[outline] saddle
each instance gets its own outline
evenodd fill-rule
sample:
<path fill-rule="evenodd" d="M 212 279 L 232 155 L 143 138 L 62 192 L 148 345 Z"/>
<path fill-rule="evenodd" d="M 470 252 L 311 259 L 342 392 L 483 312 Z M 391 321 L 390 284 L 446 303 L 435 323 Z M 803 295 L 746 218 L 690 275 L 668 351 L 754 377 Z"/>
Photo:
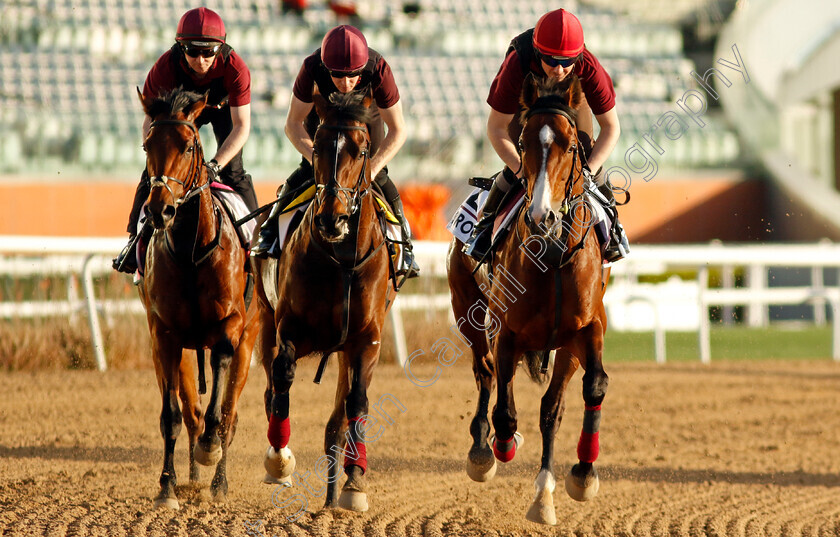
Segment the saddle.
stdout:
<path fill-rule="evenodd" d="M 371 194 L 374 198 L 376 211 L 380 226 L 385 237 L 391 261 L 391 277 L 394 278 L 396 267 L 400 267 L 403 261 L 402 256 L 402 249 L 397 249 L 396 245 L 405 243 L 400 224 L 383 195 L 375 187 L 371 190 Z M 278 212 L 278 227 L 279 247 L 281 251 L 294 232 L 298 228 L 306 210 L 314 198 L 316 190 L 314 182 L 309 185 L 302 193 L 289 202 Z"/>

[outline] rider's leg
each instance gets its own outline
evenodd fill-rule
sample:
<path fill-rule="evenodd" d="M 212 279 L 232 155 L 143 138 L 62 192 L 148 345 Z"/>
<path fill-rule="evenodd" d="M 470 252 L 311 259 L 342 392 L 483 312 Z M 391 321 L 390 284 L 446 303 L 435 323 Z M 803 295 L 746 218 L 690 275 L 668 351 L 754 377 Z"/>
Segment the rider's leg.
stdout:
<path fill-rule="evenodd" d="M 470 239 L 464 247 L 464 252 L 478 260 L 484 259 L 491 246 L 493 224 L 502 201 L 510 189 L 518 180 L 513 172 L 507 166 L 496 175 L 492 186 L 484 205 L 481 218 L 477 224 Z"/>
<path fill-rule="evenodd" d="M 610 216 L 611 224 L 608 243 L 605 248 L 604 259 L 609 262 L 619 261 L 629 253 L 629 242 L 623 227 L 619 221 L 615 198 L 612 186 L 606 183 L 606 177 L 602 170 L 591 170 L 593 174 L 594 188 L 593 193 Z M 588 133 L 578 130 L 578 138 L 584 150 L 584 164 L 591 151 L 593 143 Z"/>
<path fill-rule="evenodd" d="M 259 242 L 251 251 L 252 255 L 261 258 L 271 257 L 278 258 L 280 253 L 279 246 L 279 234 L 277 217 L 284 208 L 292 199 L 275 203 L 268 217 L 260 227 Z M 290 192 L 298 189 L 309 180 L 314 177 L 314 172 L 308 160 L 302 158 L 300 166 L 290 175 L 278 193 L 278 198 L 285 196 Z"/>
<path fill-rule="evenodd" d="M 414 277 L 419 275 L 419 266 L 416 262 L 413 251 L 410 228 L 404 214 L 403 207 L 399 192 L 390 178 L 388 174 L 387 166 L 379 172 L 375 178 L 375 182 L 382 192 L 392 209 L 400 224 L 403 238 L 405 242 L 403 245 L 403 266 L 400 270 L 407 272 L 409 278 Z"/>
<path fill-rule="evenodd" d="M 141 210 L 150 193 L 150 185 L 147 172 L 144 170 L 136 190 L 129 218 L 127 229 L 129 236 L 128 242 L 117 257 L 112 260 L 112 265 L 114 269 L 128 274 L 132 274 L 137 270 L 136 247 L 137 228 Z M 152 230 L 151 226 L 147 221 L 141 233 L 147 239 L 150 235 Z"/>

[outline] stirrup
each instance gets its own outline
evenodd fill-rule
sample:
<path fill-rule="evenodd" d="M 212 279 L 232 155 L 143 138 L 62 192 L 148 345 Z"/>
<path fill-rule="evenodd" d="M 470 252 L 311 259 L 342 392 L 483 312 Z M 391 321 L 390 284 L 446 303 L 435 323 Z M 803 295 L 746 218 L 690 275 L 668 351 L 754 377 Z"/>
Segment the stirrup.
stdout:
<path fill-rule="evenodd" d="M 112 268 L 122 273 L 131 274 L 135 273 L 137 269 L 136 250 L 137 237 L 136 235 L 129 238 L 129 241 L 117 257 L 112 259 Z"/>

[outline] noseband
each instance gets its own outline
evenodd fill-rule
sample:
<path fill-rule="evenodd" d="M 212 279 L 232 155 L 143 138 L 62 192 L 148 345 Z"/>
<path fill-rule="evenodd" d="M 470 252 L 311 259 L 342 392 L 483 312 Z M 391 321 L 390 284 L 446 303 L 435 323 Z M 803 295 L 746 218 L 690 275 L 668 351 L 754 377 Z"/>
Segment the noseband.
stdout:
<path fill-rule="evenodd" d="M 361 200 L 369 191 L 369 185 L 364 190 L 360 190 L 365 178 L 369 156 L 370 139 L 367 140 L 367 146 L 361 152 L 364 159 L 359 175 L 353 188 L 341 187 L 337 180 L 339 155 L 338 146 L 338 136 L 335 140 L 335 155 L 331 177 L 325 185 L 316 185 L 316 203 L 320 204 L 328 196 L 334 196 L 340 200 L 339 194 L 343 193 L 349 203 L 342 202 L 347 208 L 349 214 L 353 215 L 358 211 L 361 205 Z M 319 128 L 340 131 L 363 131 L 367 134 L 368 130 L 367 126 L 321 124 Z"/>
<path fill-rule="evenodd" d="M 195 183 L 201 169 L 200 165 L 200 161 L 203 157 L 200 150 L 198 130 L 194 123 L 186 120 L 168 119 L 154 120 L 150 125 L 150 129 L 160 125 L 181 125 L 189 127 L 192 131 L 194 135 L 192 146 L 192 155 L 190 163 L 190 175 L 183 181 L 177 178 L 166 175 L 149 176 L 149 180 L 152 188 L 157 187 L 162 187 L 166 188 L 175 200 L 175 205 L 177 206 L 187 201 L 195 196 L 205 189 L 209 187 L 209 182 L 205 182 L 203 185 L 196 187 Z M 169 184 L 170 181 L 177 183 L 185 190 L 181 198 L 176 199 L 173 191 Z M 188 188 L 188 184 L 193 186 Z"/>

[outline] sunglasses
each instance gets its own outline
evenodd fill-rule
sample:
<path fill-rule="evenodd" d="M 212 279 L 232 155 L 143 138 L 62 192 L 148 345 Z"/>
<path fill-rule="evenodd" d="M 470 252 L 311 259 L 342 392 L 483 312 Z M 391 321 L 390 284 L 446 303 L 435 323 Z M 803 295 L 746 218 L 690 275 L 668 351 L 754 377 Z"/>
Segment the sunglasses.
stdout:
<path fill-rule="evenodd" d="M 204 58 L 210 58 L 218 54 L 221 44 L 218 44 L 209 48 L 205 46 L 200 47 L 189 44 L 183 44 L 182 46 L 183 50 L 186 55 L 194 58 L 200 56 Z"/>
<path fill-rule="evenodd" d="M 537 51 L 537 54 L 541 60 L 549 66 L 553 68 L 559 66 L 566 68 L 574 64 L 577 60 L 579 56 L 570 57 L 554 56 L 546 55 L 539 51 Z"/>
<path fill-rule="evenodd" d="M 355 71 L 343 71 L 329 70 L 330 76 L 334 78 L 350 78 L 362 75 L 363 69 L 360 69 Z"/>

